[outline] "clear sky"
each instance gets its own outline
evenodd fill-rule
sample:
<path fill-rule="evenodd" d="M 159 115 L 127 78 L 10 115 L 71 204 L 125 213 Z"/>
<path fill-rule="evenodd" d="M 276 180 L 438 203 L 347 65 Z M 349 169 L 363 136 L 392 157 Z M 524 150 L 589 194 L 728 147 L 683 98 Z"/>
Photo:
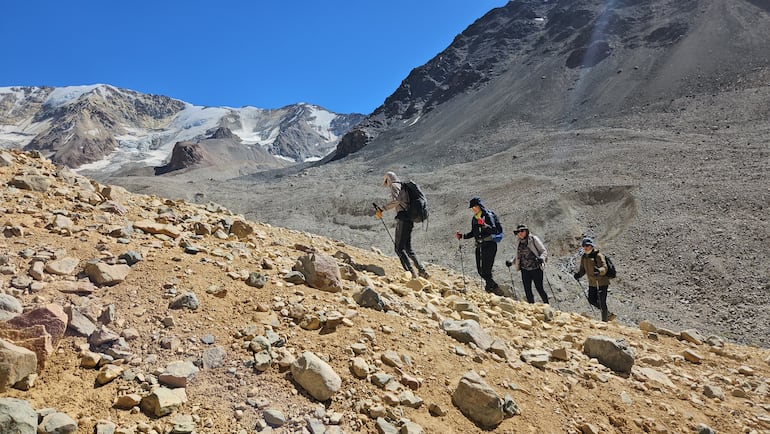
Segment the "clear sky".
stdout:
<path fill-rule="evenodd" d="M 197 105 L 212 106 L 275 108 L 299 102 L 313 103 L 335 112 L 369 114 L 391 94 L 412 69 L 425 63 L 449 45 L 455 36 L 491 9 L 505 5 L 507 0 L 210 0 L 136 0 L 132 1 L 92 0 L 3 0 L 0 10 L 0 86 L 62 86 L 104 83 L 145 93 L 165 95 Z"/>

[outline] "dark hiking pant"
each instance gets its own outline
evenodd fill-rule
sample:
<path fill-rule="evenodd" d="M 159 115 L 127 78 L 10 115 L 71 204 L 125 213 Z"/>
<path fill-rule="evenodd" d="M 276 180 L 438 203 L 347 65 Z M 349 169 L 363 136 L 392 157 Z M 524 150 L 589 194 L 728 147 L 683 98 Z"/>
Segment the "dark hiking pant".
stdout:
<path fill-rule="evenodd" d="M 497 250 L 497 243 L 493 241 L 488 241 L 477 244 L 475 252 L 476 264 L 478 273 L 485 282 L 485 291 L 491 292 L 497 289 L 498 285 L 493 279 L 492 274 L 492 270 Z"/>
<path fill-rule="evenodd" d="M 600 309 L 602 321 L 608 321 L 609 312 L 607 306 L 608 286 L 599 286 L 598 288 L 594 286 L 588 286 L 588 300 L 590 304 Z"/>
<path fill-rule="evenodd" d="M 543 270 L 539 268 L 532 270 L 521 270 L 521 275 L 526 299 L 528 303 L 534 303 L 534 296 L 532 290 L 532 283 L 534 282 L 537 291 L 544 304 L 549 303 L 547 294 L 544 289 L 543 284 Z"/>
<path fill-rule="evenodd" d="M 396 219 L 395 240 L 395 251 L 399 258 L 403 268 L 413 274 L 415 273 L 410 262 L 410 257 L 418 271 L 423 272 L 424 268 L 419 262 L 411 246 L 411 239 L 414 223 L 410 220 Z"/>

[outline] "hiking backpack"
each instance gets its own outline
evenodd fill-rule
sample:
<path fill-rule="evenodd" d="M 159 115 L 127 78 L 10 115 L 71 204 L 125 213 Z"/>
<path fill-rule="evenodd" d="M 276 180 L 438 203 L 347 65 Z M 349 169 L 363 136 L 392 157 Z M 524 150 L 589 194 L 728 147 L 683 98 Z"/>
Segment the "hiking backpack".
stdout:
<path fill-rule="evenodd" d="M 496 233 L 492 234 L 492 240 L 498 243 L 502 241 L 504 235 L 503 232 L 503 228 L 501 224 L 499 219 L 493 211 L 487 210 L 487 214 L 489 214 L 491 219 L 495 225 Z"/>
<path fill-rule="evenodd" d="M 605 274 L 606 277 L 611 278 L 615 278 L 617 274 L 616 273 L 616 269 L 610 258 L 606 254 L 602 253 L 603 256 L 605 261 L 607 270 Z"/>
<path fill-rule="evenodd" d="M 401 182 L 402 188 L 406 188 L 409 199 L 409 203 L 406 212 L 408 219 L 414 222 L 422 222 L 428 219 L 429 214 L 427 200 L 424 194 L 416 183 L 412 181 Z"/>

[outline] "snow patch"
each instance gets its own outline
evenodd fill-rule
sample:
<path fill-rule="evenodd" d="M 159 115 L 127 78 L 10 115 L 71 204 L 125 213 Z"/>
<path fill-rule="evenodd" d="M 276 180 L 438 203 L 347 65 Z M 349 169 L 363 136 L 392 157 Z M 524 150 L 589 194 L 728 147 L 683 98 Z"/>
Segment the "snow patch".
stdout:
<path fill-rule="evenodd" d="M 93 85 L 71 86 L 55 88 L 44 103 L 44 105 L 55 107 L 58 107 L 66 105 L 78 100 L 82 95 L 90 92 L 99 87 L 105 85 L 99 84 Z"/>

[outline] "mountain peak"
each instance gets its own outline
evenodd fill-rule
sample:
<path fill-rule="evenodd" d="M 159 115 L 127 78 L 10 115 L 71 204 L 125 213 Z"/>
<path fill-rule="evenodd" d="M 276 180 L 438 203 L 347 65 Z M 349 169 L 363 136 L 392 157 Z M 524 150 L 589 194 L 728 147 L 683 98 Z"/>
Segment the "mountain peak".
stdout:
<path fill-rule="evenodd" d="M 222 107 L 199 107 L 170 97 L 145 94 L 104 84 L 54 88 L 46 87 L 0 87 L 0 146 L 40 150 L 58 163 L 88 171 L 98 171 L 104 175 L 139 166 L 151 167 L 165 164 L 171 156 L 173 145 L 180 141 L 197 141 L 211 138 L 209 131 L 230 130 L 231 137 L 212 137 L 219 139 L 230 138 L 235 143 L 258 146 L 282 160 L 273 166 L 280 167 L 288 160 L 297 162 L 319 160 L 331 151 L 340 137 L 364 116 L 336 114 L 314 105 L 301 103 L 274 110 L 266 110 L 249 107 L 238 109 Z"/>

